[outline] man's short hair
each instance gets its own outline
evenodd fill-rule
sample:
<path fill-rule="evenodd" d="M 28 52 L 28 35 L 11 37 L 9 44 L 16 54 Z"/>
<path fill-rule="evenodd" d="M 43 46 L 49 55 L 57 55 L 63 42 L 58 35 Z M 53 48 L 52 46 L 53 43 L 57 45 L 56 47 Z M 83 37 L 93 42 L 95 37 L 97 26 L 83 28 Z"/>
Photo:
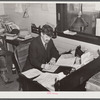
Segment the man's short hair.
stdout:
<path fill-rule="evenodd" d="M 42 29 L 42 33 L 48 35 L 48 36 L 53 37 L 53 28 L 50 26 L 46 24 L 44 25 L 43 25 Z"/>

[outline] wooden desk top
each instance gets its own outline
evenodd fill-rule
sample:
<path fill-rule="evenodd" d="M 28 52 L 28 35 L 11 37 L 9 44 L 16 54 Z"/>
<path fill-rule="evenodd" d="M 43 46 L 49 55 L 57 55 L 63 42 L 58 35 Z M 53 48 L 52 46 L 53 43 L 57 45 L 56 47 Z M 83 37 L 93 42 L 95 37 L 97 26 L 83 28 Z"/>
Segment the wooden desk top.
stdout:
<path fill-rule="evenodd" d="M 31 42 L 32 41 L 34 37 L 24 40 L 17 40 L 19 39 L 9 40 L 5 39 L 6 42 L 11 44 L 15 46 L 17 46 L 21 44 L 25 44 Z"/>

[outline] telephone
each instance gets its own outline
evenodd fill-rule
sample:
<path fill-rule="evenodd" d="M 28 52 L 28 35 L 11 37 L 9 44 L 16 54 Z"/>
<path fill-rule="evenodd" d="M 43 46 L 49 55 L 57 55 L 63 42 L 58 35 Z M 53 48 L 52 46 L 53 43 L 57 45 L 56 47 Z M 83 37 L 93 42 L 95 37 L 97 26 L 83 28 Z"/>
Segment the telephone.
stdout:
<path fill-rule="evenodd" d="M 81 46 L 79 46 L 81 45 L 77 46 L 75 52 L 75 56 L 80 57 L 82 57 L 80 56 L 84 53 L 81 49 Z"/>

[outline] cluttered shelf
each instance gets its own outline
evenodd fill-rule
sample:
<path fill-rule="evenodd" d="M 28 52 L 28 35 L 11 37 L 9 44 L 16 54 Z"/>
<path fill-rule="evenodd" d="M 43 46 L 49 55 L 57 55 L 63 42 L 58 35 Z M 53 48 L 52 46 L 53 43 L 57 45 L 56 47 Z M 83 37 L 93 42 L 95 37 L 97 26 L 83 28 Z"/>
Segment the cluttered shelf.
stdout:
<path fill-rule="evenodd" d="M 69 34 L 68 32 L 68 35 L 66 31 L 66 33 L 62 32 L 57 32 L 57 35 L 63 37 L 76 40 L 85 42 L 94 44 L 99 45 L 100 45 L 100 37 L 99 36 L 89 35 L 88 33 L 88 35 L 84 33 L 78 32 L 70 32 L 73 34 Z"/>
<path fill-rule="evenodd" d="M 25 30 L 19 32 L 21 33 L 17 35 L 17 34 L 4 33 L 0 34 L 0 38 L 2 39 L 4 43 L 3 43 L 6 47 L 6 43 L 9 43 L 13 45 L 17 46 L 21 44 L 24 44 L 32 41 L 30 40 L 33 40 L 34 36 L 32 36 L 32 34 Z"/>
<path fill-rule="evenodd" d="M 21 44 L 25 44 L 26 43 L 31 42 L 34 37 L 31 38 L 23 40 L 16 39 L 12 40 L 6 40 L 8 39 L 5 40 L 6 42 L 11 44 L 17 46 Z"/>

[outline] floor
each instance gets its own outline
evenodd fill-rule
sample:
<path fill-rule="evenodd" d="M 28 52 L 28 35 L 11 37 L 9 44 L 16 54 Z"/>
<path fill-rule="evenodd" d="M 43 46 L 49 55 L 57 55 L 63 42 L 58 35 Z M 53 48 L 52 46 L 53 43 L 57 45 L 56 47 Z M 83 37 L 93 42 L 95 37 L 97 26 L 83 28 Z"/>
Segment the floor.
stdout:
<path fill-rule="evenodd" d="M 19 84 L 17 80 L 18 78 L 17 72 L 16 74 L 12 74 L 11 65 L 12 67 L 12 62 L 11 58 L 12 54 L 10 51 L 7 55 L 7 65 L 8 71 L 7 76 L 12 82 L 13 80 L 13 82 L 9 84 L 5 84 L 2 80 L 0 76 L 0 91 L 18 91 L 19 87 Z"/>

